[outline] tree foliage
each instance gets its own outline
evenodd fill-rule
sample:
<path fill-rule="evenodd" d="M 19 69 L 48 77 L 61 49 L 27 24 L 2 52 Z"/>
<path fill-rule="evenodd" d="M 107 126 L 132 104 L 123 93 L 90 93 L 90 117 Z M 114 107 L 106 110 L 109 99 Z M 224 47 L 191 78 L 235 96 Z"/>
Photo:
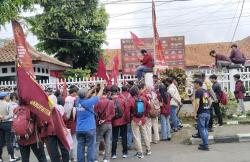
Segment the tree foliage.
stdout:
<path fill-rule="evenodd" d="M 44 51 L 49 54 L 54 54 L 60 60 L 71 64 L 75 68 L 87 68 L 92 70 L 95 70 L 101 48 L 101 46 L 105 41 L 105 31 L 108 24 L 108 15 L 103 7 L 98 6 L 98 0 L 77 0 L 73 1 L 65 0 L 53 0 L 46 3 L 40 3 L 44 10 L 42 14 L 29 18 L 27 20 L 31 26 L 31 30 L 38 38 L 39 42 L 37 46 L 40 50 Z"/>
<path fill-rule="evenodd" d="M 63 77 L 66 78 L 70 78 L 68 79 L 73 78 L 79 78 L 83 79 L 81 78 L 86 78 L 90 77 L 90 72 L 91 74 L 90 70 L 86 69 L 82 70 L 84 69 L 77 68 L 79 69 L 66 69 L 62 74 Z"/>

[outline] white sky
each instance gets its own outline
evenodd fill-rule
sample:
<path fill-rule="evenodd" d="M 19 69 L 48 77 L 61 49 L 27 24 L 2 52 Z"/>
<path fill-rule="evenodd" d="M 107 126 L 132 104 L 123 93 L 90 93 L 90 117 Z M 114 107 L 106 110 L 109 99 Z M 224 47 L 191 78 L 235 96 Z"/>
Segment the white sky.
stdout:
<path fill-rule="evenodd" d="M 232 37 L 240 12 L 243 0 L 192 0 L 185 2 L 176 2 L 168 3 L 163 1 L 170 1 L 168 0 L 156 0 L 156 8 L 158 31 L 161 37 L 171 36 L 184 35 L 186 40 L 186 44 L 231 41 Z M 101 0 L 105 5 L 106 9 L 110 16 L 108 29 L 107 30 L 107 45 L 103 45 L 104 48 L 120 48 L 120 38 L 130 38 L 130 30 L 140 37 L 152 37 L 153 33 L 152 32 L 151 4 L 146 2 L 151 2 L 151 0 Z M 250 0 L 246 0 L 245 3 L 241 19 L 234 40 L 242 39 L 250 35 Z M 11 27 L 8 23 L 5 27 L 0 29 L 0 38 L 12 38 L 12 31 Z M 34 46 L 37 42 L 36 37 L 29 33 L 26 39 Z M 143 9 L 144 10 L 130 14 L 127 13 Z M 123 2 L 114 4 L 115 1 L 123 1 Z M 144 2 L 142 3 L 131 3 L 133 2 Z M 110 4 L 105 4 L 106 3 L 112 3 Z"/>

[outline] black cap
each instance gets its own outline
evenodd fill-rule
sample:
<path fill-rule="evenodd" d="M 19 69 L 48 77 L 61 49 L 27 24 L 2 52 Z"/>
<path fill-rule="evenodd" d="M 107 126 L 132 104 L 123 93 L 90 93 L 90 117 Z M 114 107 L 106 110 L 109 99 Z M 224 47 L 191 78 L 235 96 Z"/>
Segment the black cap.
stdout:
<path fill-rule="evenodd" d="M 239 74 L 235 74 L 233 77 L 237 79 L 240 79 L 240 75 Z"/>
<path fill-rule="evenodd" d="M 203 81 L 201 79 L 198 79 L 194 80 L 194 83 L 199 84 L 201 87 L 203 85 Z"/>

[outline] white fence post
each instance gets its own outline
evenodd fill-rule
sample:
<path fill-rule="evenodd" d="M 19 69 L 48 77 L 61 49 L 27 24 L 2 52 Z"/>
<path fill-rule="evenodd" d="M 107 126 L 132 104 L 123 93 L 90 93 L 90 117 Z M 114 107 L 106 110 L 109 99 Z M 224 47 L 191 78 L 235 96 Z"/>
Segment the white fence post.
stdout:
<path fill-rule="evenodd" d="M 229 88 L 232 94 L 234 94 L 235 88 L 235 81 L 233 76 L 238 73 L 238 70 L 236 69 L 229 69 L 229 81 L 230 85 L 229 83 L 230 87 Z"/>

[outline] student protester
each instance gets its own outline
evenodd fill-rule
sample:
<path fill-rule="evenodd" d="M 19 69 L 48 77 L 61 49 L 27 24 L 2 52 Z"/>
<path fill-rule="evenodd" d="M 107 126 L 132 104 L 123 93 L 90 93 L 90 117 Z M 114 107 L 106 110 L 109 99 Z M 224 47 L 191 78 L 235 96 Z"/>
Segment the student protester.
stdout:
<path fill-rule="evenodd" d="M 122 157 L 127 159 L 128 155 L 127 136 L 127 125 L 130 121 L 130 107 L 125 104 L 129 102 L 127 101 L 126 103 L 126 98 L 123 98 L 118 95 L 118 87 L 114 86 L 113 85 L 111 89 L 112 97 L 113 102 L 114 100 L 115 112 L 115 117 L 113 118 L 112 125 L 112 159 L 116 159 L 117 157 L 116 151 L 117 149 L 117 143 L 119 138 L 119 134 L 122 138 L 122 146 L 123 148 L 122 153 Z M 124 86 L 123 89 L 124 91 Z"/>
<path fill-rule="evenodd" d="M 114 102 L 107 97 L 107 91 L 105 90 L 103 95 L 100 99 L 100 100 L 95 106 L 94 111 L 98 118 L 97 119 L 96 138 L 96 145 L 95 162 L 98 162 L 99 160 L 99 149 L 100 143 L 104 138 L 105 148 L 105 152 L 103 160 L 104 162 L 108 162 L 110 161 L 110 157 L 112 140 L 112 120 L 115 115 L 115 109 Z M 112 93 L 110 97 L 112 98 Z"/>
<path fill-rule="evenodd" d="M 169 77 L 170 78 L 166 78 L 165 83 L 167 84 L 168 88 L 168 92 L 171 96 L 170 107 L 170 120 L 172 121 L 173 125 L 173 130 L 174 132 L 178 132 L 178 124 L 179 120 L 177 116 L 177 110 L 180 105 L 181 107 L 181 98 L 179 92 L 177 88 L 174 84 L 173 82 L 173 78 Z"/>
<path fill-rule="evenodd" d="M 14 151 L 12 133 L 11 131 L 13 114 L 13 109 L 8 107 L 9 97 L 9 93 L 5 92 L 0 92 L 0 162 L 2 162 L 3 161 L 2 156 L 4 144 L 6 142 L 8 154 L 9 154 L 9 161 L 12 162 L 16 161 L 17 159 L 16 157 L 15 159 Z"/>
<path fill-rule="evenodd" d="M 231 59 L 226 56 L 222 54 L 218 54 L 215 50 L 211 50 L 209 54 L 210 56 L 215 58 L 215 64 L 217 68 L 227 67 L 232 64 Z"/>
<path fill-rule="evenodd" d="M 142 48 L 141 53 L 143 57 L 143 58 L 144 59 L 140 60 L 141 64 L 136 70 L 136 76 L 139 81 L 142 79 L 143 75 L 143 73 L 148 71 L 152 70 L 152 69 L 154 66 L 154 61 L 152 55 L 148 54 L 146 50 L 144 48 L 143 50 Z"/>
<path fill-rule="evenodd" d="M 56 90 L 54 94 L 57 98 L 57 104 L 60 105 L 64 106 L 65 104 L 65 102 L 62 96 L 62 94 L 60 90 L 58 90 L 60 89 Z"/>
<path fill-rule="evenodd" d="M 142 158 L 144 158 L 143 149 L 142 151 L 141 135 L 143 135 L 144 143 L 145 141 L 146 151 L 146 155 L 150 155 L 152 154 L 151 150 L 150 141 L 148 135 L 146 131 L 146 115 L 150 108 L 149 104 L 146 99 L 139 94 L 139 90 L 137 86 L 133 86 L 130 90 L 131 98 L 130 97 L 131 107 L 131 111 L 132 121 L 131 123 L 134 140 L 135 146 L 137 153 L 136 152 L 135 156 L 141 159 Z"/>
<path fill-rule="evenodd" d="M 90 97 L 93 92 L 97 87 L 97 85 L 89 91 L 88 90 L 87 88 L 81 89 L 78 92 L 78 97 L 79 97 L 76 102 L 77 112 L 77 116 L 76 131 L 78 144 L 77 147 L 77 161 L 80 162 L 85 162 L 85 152 L 87 155 L 87 162 L 94 162 L 96 149 L 95 150 L 96 144 L 96 122 L 95 117 L 94 106 L 99 102 L 100 98 L 103 94 L 104 85 L 103 82 L 100 86 L 100 89 L 97 95 L 98 96 L 94 96 Z M 87 148 L 87 151 L 85 151 L 85 148 Z"/>
<path fill-rule="evenodd" d="M 41 141 L 37 126 L 36 119 L 35 115 L 31 113 L 31 115 L 30 119 L 35 128 L 34 132 L 31 133 L 28 138 L 23 137 L 19 137 L 17 141 L 17 142 L 19 145 L 21 155 L 22 159 L 22 162 L 29 162 L 30 160 L 30 151 L 31 149 L 39 162 L 47 162 L 46 153 L 45 155 L 44 147 L 44 143 Z M 22 106 L 18 106 L 14 111 L 18 111 L 21 109 L 30 109 L 24 105 L 20 105 Z M 38 132 L 35 132 L 36 131 Z"/>
<path fill-rule="evenodd" d="M 209 77 L 212 83 L 213 83 L 212 88 L 212 89 L 215 94 L 214 98 L 213 99 L 211 111 L 212 113 L 210 113 L 209 129 L 211 130 L 213 126 L 213 110 L 214 111 L 218 119 L 218 124 L 220 127 L 223 126 L 223 120 L 220 108 L 220 104 L 219 102 L 220 96 L 222 92 L 221 86 L 220 85 L 217 80 L 217 76 L 214 74 Z"/>
<path fill-rule="evenodd" d="M 64 111 L 65 111 L 64 118 L 65 123 L 67 128 L 70 129 L 71 135 L 73 139 L 73 148 L 70 152 L 70 158 L 72 162 L 77 161 L 77 147 L 76 130 L 76 111 L 75 102 L 77 98 L 77 93 L 79 89 L 75 86 L 71 86 L 69 90 L 69 95 L 65 98 Z"/>
<path fill-rule="evenodd" d="M 210 95 L 208 91 L 202 88 L 203 81 L 199 79 L 197 79 L 194 81 L 195 95 L 195 110 L 197 121 L 198 127 L 198 131 L 202 140 L 203 143 L 199 145 L 198 149 L 201 150 L 209 150 L 208 141 L 208 125 L 210 117 L 211 99 Z"/>
<path fill-rule="evenodd" d="M 245 65 L 245 63 L 246 59 L 244 54 L 238 49 L 236 44 L 232 44 L 231 47 L 231 52 L 229 57 L 231 61 L 235 64 L 238 64 Z"/>
<path fill-rule="evenodd" d="M 122 87 L 122 91 L 119 96 L 120 98 L 124 100 L 126 108 L 127 111 L 127 109 L 130 110 L 131 106 L 130 100 L 129 100 L 131 96 L 129 92 L 129 86 L 127 85 L 123 86 Z M 132 133 L 131 122 L 131 116 L 130 116 L 129 117 L 127 127 L 127 146 L 128 150 L 131 150 L 132 148 L 133 137 Z M 130 114 L 130 113 L 129 111 L 129 116 Z"/>
<path fill-rule="evenodd" d="M 161 112 L 160 116 L 161 128 L 161 139 L 162 141 L 171 140 L 171 134 L 170 117 L 170 105 L 171 95 L 167 92 L 167 88 L 163 85 L 160 85 L 159 88 L 159 100 L 161 103 Z"/>
<path fill-rule="evenodd" d="M 240 79 L 240 75 L 239 74 L 235 74 L 234 77 L 236 83 L 235 84 L 235 89 L 234 93 L 236 100 L 237 100 L 239 109 L 242 114 L 241 118 L 242 117 L 246 117 L 245 107 L 244 102 L 245 94 L 244 96 L 245 90 L 245 88 L 243 83 Z"/>

